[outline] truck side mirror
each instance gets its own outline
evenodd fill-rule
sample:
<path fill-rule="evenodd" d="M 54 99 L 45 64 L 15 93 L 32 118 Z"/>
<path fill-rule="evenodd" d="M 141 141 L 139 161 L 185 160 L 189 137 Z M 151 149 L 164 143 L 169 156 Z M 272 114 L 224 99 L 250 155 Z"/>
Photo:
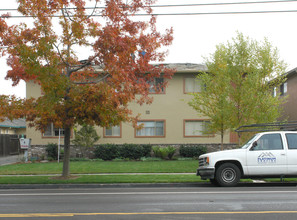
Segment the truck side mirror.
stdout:
<path fill-rule="evenodd" d="M 253 142 L 251 149 L 251 150 L 255 150 L 253 149 L 258 145 L 256 140 L 255 142 Z"/>

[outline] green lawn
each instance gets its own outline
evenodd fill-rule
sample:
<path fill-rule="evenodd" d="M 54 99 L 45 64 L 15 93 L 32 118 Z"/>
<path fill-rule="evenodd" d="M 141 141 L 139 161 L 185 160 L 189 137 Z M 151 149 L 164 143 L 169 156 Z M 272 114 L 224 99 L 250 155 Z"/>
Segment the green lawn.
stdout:
<path fill-rule="evenodd" d="M 72 162 L 70 164 L 70 170 L 72 175 L 77 176 L 75 179 L 63 180 L 59 180 L 51 178 L 56 174 L 59 176 L 62 172 L 62 163 L 53 162 L 45 163 L 24 163 L 0 166 L 0 175 L 34 175 L 32 176 L 0 176 L 0 184 L 57 184 L 61 183 L 68 184 L 88 184 L 137 183 L 168 183 L 201 182 L 207 182 L 202 180 L 194 174 L 198 166 L 198 160 L 187 160 L 185 161 L 116 161 L 94 161 Z M 128 174 L 130 173 L 162 173 L 160 174 L 144 174 L 140 175 Z M 265 181 L 279 181 L 279 179 L 268 179 Z M 287 179 L 284 181 L 297 181 L 296 179 Z M 38 174 L 48 175 L 50 176 L 33 176 Z M 112 175 L 95 175 L 98 174 L 103 174 L 108 173 Z M 94 175 L 78 175 L 80 174 L 96 174 Z M 252 181 L 250 180 L 241 180 L 244 181 Z"/>
<path fill-rule="evenodd" d="M 131 161 L 127 162 L 119 161 L 115 162 L 109 161 L 97 161 L 75 162 L 70 162 L 70 170 L 71 174 L 81 174 L 108 173 L 195 173 L 198 166 L 198 160 L 190 160 L 188 161 L 144 161 L 146 162 L 138 161 Z M 62 171 L 62 163 L 52 162 L 48 163 L 14 164 L 10 165 L 0 166 L 0 175 L 15 175 L 19 174 L 23 175 L 32 174 L 60 174 Z"/>
<path fill-rule="evenodd" d="M 0 166 L 0 175 L 34 175 L 32 176 L 0 176 L 0 184 L 53 184 L 64 183 L 68 184 L 91 183 L 89 184 L 112 183 L 170 183 L 193 182 L 198 182 L 202 180 L 194 174 L 175 174 L 178 173 L 195 173 L 198 166 L 198 160 L 188 160 L 186 161 L 130 161 L 126 162 L 122 161 L 95 161 L 73 162 L 70 163 L 70 170 L 72 175 L 79 174 L 95 174 L 110 173 L 115 175 L 78 175 L 78 178 L 66 180 L 57 180 L 52 178 L 52 176 L 33 176 L 40 174 L 46 175 L 57 174 L 61 174 L 62 170 L 62 163 L 53 162 L 47 163 L 25 163 Z M 164 173 L 160 175 L 144 174 L 146 175 L 132 175 L 128 173 Z M 169 175 L 165 173 L 174 173 Z"/>
<path fill-rule="evenodd" d="M 0 177 L 0 184 L 102 184 L 125 183 L 170 183 L 197 182 L 201 182 L 201 179 L 195 175 L 181 175 L 183 174 L 177 175 L 153 175 L 150 174 L 146 175 L 89 175 L 85 175 L 79 176 L 75 179 L 64 180 L 60 180 L 52 179 L 52 177 L 44 176 L 5 176 Z"/>

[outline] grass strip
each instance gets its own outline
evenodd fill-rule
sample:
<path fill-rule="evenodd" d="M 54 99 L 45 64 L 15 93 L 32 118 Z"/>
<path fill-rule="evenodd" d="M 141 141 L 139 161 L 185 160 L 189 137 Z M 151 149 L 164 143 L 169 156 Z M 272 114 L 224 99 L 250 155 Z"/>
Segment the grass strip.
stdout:
<path fill-rule="evenodd" d="M 263 181 L 268 182 L 297 182 L 297 178 L 283 178 L 283 180 L 280 179 L 282 178 L 272 178 L 268 179 L 263 179 Z"/>
<path fill-rule="evenodd" d="M 70 170 L 71 174 L 83 174 L 106 173 L 195 173 L 198 166 L 198 160 L 191 160 L 189 161 L 126 161 L 119 161 L 115 162 L 111 161 L 92 161 L 74 162 L 70 162 Z M 48 163 L 24 163 L 0 166 L 0 175 L 27 175 L 31 174 L 35 175 L 40 174 L 61 174 L 63 164 L 55 162 L 50 162 Z"/>
<path fill-rule="evenodd" d="M 198 177 L 194 175 L 167 175 L 163 175 L 85 175 L 79 176 L 76 179 L 58 180 L 48 176 L 8 176 L 0 177 L 0 184 L 99 184 L 128 183 L 175 183 L 198 182 L 207 182 L 202 180 Z"/>

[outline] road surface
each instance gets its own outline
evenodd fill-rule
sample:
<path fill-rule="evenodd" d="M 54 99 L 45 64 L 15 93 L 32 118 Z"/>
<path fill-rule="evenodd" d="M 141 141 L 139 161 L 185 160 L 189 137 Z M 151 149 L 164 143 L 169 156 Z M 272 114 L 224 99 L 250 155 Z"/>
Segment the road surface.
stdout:
<path fill-rule="evenodd" d="M 241 187 L 227 188 L 213 187 L 209 185 L 202 187 L 151 187 L 147 188 L 141 187 L 98 188 L 94 189 L 52 189 L 16 190 L 0 190 L 0 219 L 99 219 L 206 219 L 287 219 L 297 219 L 297 187 L 289 186 L 267 187 L 264 185 L 261 187 Z"/>

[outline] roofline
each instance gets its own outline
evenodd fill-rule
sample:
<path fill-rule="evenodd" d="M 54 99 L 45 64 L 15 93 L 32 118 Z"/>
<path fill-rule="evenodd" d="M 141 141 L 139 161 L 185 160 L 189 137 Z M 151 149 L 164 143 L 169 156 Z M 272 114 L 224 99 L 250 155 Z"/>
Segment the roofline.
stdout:
<path fill-rule="evenodd" d="M 156 63 L 151 65 L 155 66 L 159 66 L 163 65 L 165 67 L 176 70 L 175 71 L 175 73 L 195 73 L 208 72 L 207 67 L 205 64 L 189 63 Z M 95 71 L 100 72 L 100 71 L 103 72 L 103 70 L 102 66 L 95 65 L 91 67 L 93 67 Z"/>
<path fill-rule="evenodd" d="M 4 125 L 0 125 L 0 128 L 26 128 L 26 126 L 14 126 Z"/>
<path fill-rule="evenodd" d="M 287 77 L 291 77 L 293 75 L 297 73 L 297 66 L 296 68 L 289 70 L 291 71 L 286 72 L 285 76 Z"/>

